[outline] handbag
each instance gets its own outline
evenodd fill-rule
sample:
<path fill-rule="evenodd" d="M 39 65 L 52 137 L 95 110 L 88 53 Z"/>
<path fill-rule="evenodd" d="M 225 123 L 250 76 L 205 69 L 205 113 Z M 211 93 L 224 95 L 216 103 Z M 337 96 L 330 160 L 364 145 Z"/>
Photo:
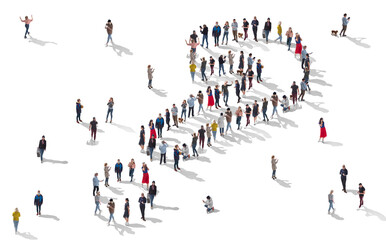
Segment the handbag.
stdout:
<path fill-rule="evenodd" d="M 147 156 L 151 155 L 150 154 L 150 151 L 148 146 L 146 152 Z"/>
<path fill-rule="evenodd" d="M 263 29 L 262 36 L 264 39 L 265 37 L 265 33 Z"/>
<path fill-rule="evenodd" d="M 37 153 L 36 151 L 37 154 L 38 159 L 40 157 L 40 153 L 39 148 L 37 148 Z"/>
<path fill-rule="evenodd" d="M 148 192 L 147 195 L 146 202 L 149 203 L 150 203 L 150 199 L 149 194 Z"/>

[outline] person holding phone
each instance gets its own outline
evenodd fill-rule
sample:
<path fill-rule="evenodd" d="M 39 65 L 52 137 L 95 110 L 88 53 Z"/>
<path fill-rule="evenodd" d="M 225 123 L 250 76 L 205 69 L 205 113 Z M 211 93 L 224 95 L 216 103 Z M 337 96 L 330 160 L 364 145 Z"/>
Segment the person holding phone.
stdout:
<path fill-rule="evenodd" d="M 340 35 L 341 37 L 343 32 L 343 37 L 347 36 L 345 34 L 345 33 L 347 29 L 347 26 L 350 20 L 350 17 L 347 18 L 347 14 L 346 13 L 343 15 L 342 22 L 342 29 L 339 35 Z"/>
<path fill-rule="evenodd" d="M 204 23 L 203 28 L 201 25 L 200 27 L 200 31 L 203 36 L 202 41 L 202 42 L 201 46 L 202 48 L 206 40 L 206 48 L 208 48 L 208 28 Z"/>

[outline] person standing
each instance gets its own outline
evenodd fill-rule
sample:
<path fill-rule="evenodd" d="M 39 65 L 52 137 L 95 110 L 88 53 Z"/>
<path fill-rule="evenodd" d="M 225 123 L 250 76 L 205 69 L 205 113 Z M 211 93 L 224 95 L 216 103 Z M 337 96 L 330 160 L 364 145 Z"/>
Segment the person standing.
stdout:
<path fill-rule="evenodd" d="M 220 136 L 224 136 L 224 123 L 225 119 L 224 118 L 224 114 L 222 113 L 220 113 L 220 118 L 219 116 L 217 123 L 218 121 L 218 127 L 220 131 Z M 212 128 L 213 130 L 213 127 Z"/>
<path fill-rule="evenodd" d="M 219 87 L 217 84 L 215 87 L 214 93 L 215 92 L 214 96 L 215 100 L 215 108 L 218 109 L 218 107 L 221 108 L 220 104 L 219 106 L 220 92 Z"/>
<path fill-rule="evenodd" d="M 233 67 L 235 54 L 232 54 L 231 50 L 229 50 L 228 53 L 228 59 L 229 59 L 228 61 L 230 66 L 229 71 L 230 75 L 231 74 L 235 73 L 233 71 Z"/>
<path fill-rule="evenodd" d="M 207 81 L 206 73 L 205 75 L 207 60 L 206 62 L 205 57 L 204 57 L 202 58 L 201 59 L 201 66 L 200 68 L 202 77 L 202 81 L 205 81 L 203 80 Z"/>
<path fill-rule="evenodd" d="M 13 221 L 15 230 L 15 234 L 19 233 L 18 232 L 18 228 L 19 220 L 20 216 L 21 216 L 19 211 L 18 208 L 15 208 L 15 210 L 12 215 L 13 217 Z"/>
<path fill-rule="evenodd" d="M 268 102 L 265 97 L 263 100 L 262 108 L 263 116 L 263 121 L 266 121 L 266 119 L 268 123 L 269 120 L 267 114 L 266 115 L 268 104 Z"/>
<path fill-rule="evenodd" d="M 239 67 L 239 72 L 242 73 L 243 73 L 244 65 L 244 55 L 243 51 L 240 51 L 239 64 L 238 69 Z"/>
<path fill-rule="evenodd" d="M 257 118 L 259 113 L 259 103 L 258 105 L 257 100 L 255 100 L 253 105 L 252 114 L 254 118 L 254 124 L 255 126 L 257 122 Z"/>
<path fill-rule="evenodd" d="M 195 66 L 194 62 L 192 62 L 189 67 L 190 69 L 190 74 L 192 79 L 192 83 L 194 83 L 194 79 L 195 75 L 196 71 L 195 73 L 196 65 Z"/>
<path fill-rule="evenodd" d="M 94 200 L 95 198 L 96 209 L 95 207 L 94 215 L 98 214 L 97 213 L 97 210 L 99 210 L 99 214 L 101 213 L 100 204 L 101 204 L 100 199 L 100 193 L 99 190 L 96 194 Z"/>
<path fill-rule="evenodd" d="M 231 108 L 227 108 L 226 112 L 225 113 L 226 123 L 227 121 L 226 134 L 228 131 L 229 128 L 232 132 L 231 124 L 232 118 L 232 113 L 230 109 Z"/>
<path fill-rule="evenodd" d="M 173 106 L 171 110 L 174 124 L 172 125 L 175 126 L 178 128 L 178 118 L 177 120 L 178 116 L 178 109 L 174 103 Z"/>
<path fill-rule="evenodd" d="M 219 46 L 219 38 L 221 34 L 221 28 L 218 24 L 218 22 L 216 22 L 215 26 L 213 27 L 212 34 L 213 38 L 214 36 L 215 47 L 218 46 Z"/>
<path fill-rule="evenodd" d="M 290 51 L 291 43 L 293 36 L 293 32 L 291 26 L 286 33 L 287 39 L 288 51 Z"/>
<path fill-rule="evenodd" d="M 129 221 L 130 209 L 129 200 L 127 197 L 125 200 L 124 210 L 124 214 L 123 217 L 125 220 L 126 221 L 125 224 L 127 226 L 129 225 Z"/>
<path fill-rule="evenodd" d="M 148 81 L 148 87 L 149 89 L 153 88 L 152 86 L 153 74 L 155 69 L 151 68 L 151 65 L 148 65 L 147 70 L 149 83 Z"/>
<path fill-rule="evenodd" d="M 306 84 L 309 91 L 311 90 L 309 86 L 309 80 L 310 70 L 308 66 L 307 68 L 307 64 L 305 68 L 304 71 L 304 75 L 303 79 L 304 79 Z M 307 63 L 307 59 L 306 62 Z"/>
<path fill-rule="evenodd" d="M 246 128 L 250 123 L 250 118 L 252 110 L 249 105 L 250 104 L 246 104 L 245 115 L 246 113 L 246 120 L 247 118 L 246 123 Z"/>
<path fill-rule="evenodd" d="M 228 107 L 228 104 L 227 104 L 229 97 L 229 92 L 228 87 L 231 86 L 232 86 L 233 82 L 230 83 L 232 84 L 228 84 L 228 80 L 227 82 L 226 80 L 222 86 L 222 90 L 223 100 L 225 104 L 226 107 Z"/>
<path fill-rule="evenodd" d="M 97 122 L 95 117 L 92 118 L 94 119 L 90 122 L 89 127 L 89 131 L 91 131 L 91 140 L 94 140 L 95 143 L 96 138 L 97 126 L 98 122 Z"/>
<path fill-rule="evenodd" d="M 208 96 L 208 100 L 207 111 L 209 107 L 211 112 L 212 111 L 212 107 L 214 104 L 214 100 L 211 88 L 209 85 L 206 92 Z"/>
<path fill-rule="evenodd" d="M 206 132 L 203 125 L 200 126 L 202 127 L 198 130 L 199 142 L 199 147 L 200 145 L 202 149 L 204 148 L 205 136 L 205 132 Z"/>
<path fill-rule="evenodd" d="M 152 161 L 153 153 L 154 150 L 156 146 L 156 140 L 154 135 L 153 134 L 149 140 L 148 144 L 148 148 L 150 157 L 150 161 Z"/>
<path fill-rule="evenodd" d="M 162 159 L 164 162 L 165 165 L 166 163 L 166 153 L 168 145 L 165 141 L 162 141 L 159 147 L 161 157 L 160 158 L 160 166 L 162 163 Z"/>
<path fill-rule="evenodd" d="M 83 105 L 81 105 L 81 100 L 79 99 L 77 99 L 76 106 L 76 111 L 77 115 L 76 119 L 77 123 L 82 122 L 81 117 L 81 110 L 83 107 Z"/>
<path fill-rule="evenodd" d="M 272 28 L 271 24 L 270 19 L 269 17 L 267 20 L 267 22 L 265 22 L 264 30 L 266 41 L 267 45 L 268 43 L 268 38 L 269 34 L 271 31 L 271 26 Z"/>
<path fill-rule="evenodd" d="M 204 24 L 202 28 L 200 25 L 200 31 L 203 36 L 202 41 L 201 47 L 203 47 L 205 41 L 206 39 L 206 48 L 208 48 L 208 27 Z"/>
<path fill-rule="evenodd" d="M 326 129 L 325 127 L 325 123 L 323 119 L 324 118 L 320 118 L 319 122 L 320 130 L 320 138 L 318 142 L 320 142 L 321 139 L 322 141 L 323 144 L 324 142 L 324 138 L 327 137 Z"/>
<path fill-rule="evenodd" d="M 230 22 L 226 21 L 224 27 L 223 25 L 224 32 L 222 41 L 222 45 L 224 45 L 224 40 L 226 37 L 226 43 L 225 45 L 229 44 L 228 43 L 229 27 L 230 29 L 229 23 Z"/>
<path fill-rule="evenodd" d="M 95 196 L 95 193 L 99 191 L 99 182 L 101 182 L 104 180 L 99 180 L 98 177 L 98 173 L 96 173 L 94 174 L 93 183 L 93 196 Z"/>
<path fill-rule="evenodd" d="M 343 37 L 347 36 L 345 35 L 345 31 L 346 33 L 348 22 L 349 24 L 350 17 L 347 18 L 347 14 L 346 13 L 343 15 L 342 22 L 342 29 L 339 35 L 340 35 L 341 38 L 343 32 Z"/>
<path fill-rule="evenodd" d="M 295 81 L 293 81 L 293 83 L 291 87 L 292 91 L 292 98 L 294 106 L 296 101 L 297 104 L 297 99 L 298 101 L 297 97 L 299 93 L 299 87 L 297 86 Z"/>
<path fill-rule="evenodd" d="M 145 132 L 143 124 L 141 127 L 140 136 L 139 144 L 141 148 L 141 152 L 144 152 L 145 138 Z"/>
<path fill-rule="evenodd" d="M 111 40 L 111 41 L 113 45 L 112 35 L 113 29 L 113 25 L 110 19 L 109 19 L 106 24 L 105 27 L 105 28 L 107 31 L 108 36 L 107 38 L 106 47 L 107 47 L 110 40 Z"/>
<path fill-rule="evenodd" d="M 197 158 L 199 155 L 196 149 L 198 137 L 197 137 L 196 133 L 193 133 L 192 136 L 192 141 L 191 145 L 193 153 L 194 158 L 197 154 Z"/>
<path fill-rule="evenodd" d="M 41 161 L 42 164 L 43 162 L 43 153 L 46 151 L 47 143 L 45 139 L 45 136 L 43 135 L 41 140 L 39 142 L 38 150 L 39 150 Z"/>
<path fill-rule="evenodd" d="M 361 208 L 362 205 L 363 207 L 364 201 L 363 203 L 363 198 L 365 194 L 365 189 L 362 184 L 363 183 L 359 183 L 359 189 L 357 193 L 359 194 L 360 202 L 359 208 Z"/>
<path fill-rule="evenodd" d="M 149 196 L 147 196 L 151 199 L 150 200 L 151 209 L 153 209 L 153 202 L 155 195 L 156 197 L 157 191 L 157 186 L 155 185 L 155 181 L 152 181 L 152 184 L 149 189 Z"/>
<path fill-rule="evenodd" d="M 106 121 L 105 121 L 107 124 L 109 113 L 110 115 L 110 123 L 112 123 L 113 114 L 113 110 L 114 102 L 113 98 L 111 97 L 108 102 L 107 104 L 108 108 L 107 116 L 106 117 Z"/>
<path fill-rule="evenodd" d="M 129 175 L 131 179 L 130 180 L 131 183 L 133 180 L 134 173 L 136 165 L 134 159 L 131 159 L 130 163 L 128 164 L 129 170 Z"/>
<path fill-rule="evenodd" d="M 180 170 L 179 166 L 178 163 L 179 165 L 179 160 L 181 153 L 181 151 L 178 145 L 175 145 L 174 152 L 174 170 L 177 171 L 177 169 Z"/>
<path fill-rule="evenodd" d="M 302 69 L 304 69 L 304 64 L 306 60 L 306 55 L 308 54 L 306 48 L 307 50 L 307 46 L 303 46 L 303 50 L 301 52 L 302 63 L 301 64 Z"/>
<path fill-rule="evenodd" d="M 246 86 L 246 73 L 242 73 L 241 85 L 240 89 L 243 94 L 243 96 L 245 96 Z M 240 103 L 240 98 L 239 101 Z"/>
<path fill-rule="evenodd" d="M 312 54 L 310 53 L 306 53 L 305 55 L 304 66 L 305 64 L 304 72 L 306 72 L 306 69 L 309 73 L 310 69 L 310 61 L 309 54 Z M 307 84 L 308 82 L 309 74 L 308 72 L 307 80 L 306 78 Z"/>
<path fill-rule="evenodd" d="M 237 104 L 238 103 L 239 103 L 241 99 L 240 94 L 240 85 L 238 80 L 235 80 L 235 87 L 236 95 L 238 98 Z"/>
<path fill-rule="evenodd" d="M 206 204 L 204 205 L 207 209 L 207 213 L 211 212 L 209 211 L 214 211 L 213 202 L 212 198 L 209 196 L 207 196 L 206 199 L 206 201 L 203 200 L 203 202 Z"/>
<path fill-rule="evenodd" d="M 43 197 L 40 192 L 40 190 L 38 190 L 37 194 L 35 196 L 34 200 L 34 204 L 36 207 L 37 214 L 35 215 L 41 215 L 41 207 L 43 203 Z"/>
<path fill-rule="evenodd" d="M 30 23 L 33 21 L 33 17 L 31 14 L 31 19 L 28 18 L 28 16 L 25 16 L 25 20 L 21 20 L 23 19 L 20 17 L 19 17 L 22 23 L 23 21 L 25 24 L 25 29 L 26 29 L 24 37 L 25 39 L 27 38 L 27 34 L 30 35 L 29 28 Z"/>
<path fill-rule="evenodd" d="M 333 192 L 335 191 L 331 190 L 329 195 L 328 196 L 329 205 L 328 214 L 330 214 L 330 210 L 333 209 L 333 213 L 335 210 L 333 206 L 334 200 Z"/>
<path fill-rule="evenodd" d="M 197 53 L 196 52 L 197 45 L 198 46 L 200 45 L 199 40 L 197 43 L 194 39 L 190 39 L 189 44 L 185 39 L 186 44 L 189 46 L 191 46 L 191 51 L 192 49 L 193 53 Z M 195 62 L 190 62 L 193 63 Z"/>
<path fill-rule="evenodd" d="M 145 216 L 145 205 L 147 200 L 146 199 L 143 192 L 142 194 L 141 192 L 141 196 L 138 201 L 140 204 L 141 217 L 142 215 L 141 219 L 144 221 L 146 221 Z"/>
<path fill-rule="evenodd" d="M 158 133 L 158 138 L 162 138 L 162 132 L 164 125 L 164 120 L 161 113 L 159 113 L 159 115 L 157 119 L 156 120 L 155 128 L 156 126 Z"/>
<path fill-rule="evenodd" d="M 248 33 L 249 23 L 246 19 L 245 17 L 243 20 L 244 39 L 244 42 L 248 37 Z"/>
<path fill-rule="evenodd" d="M 190 118 L 191 114 L 193 118 L 194 116 L 194 107 L 196 98 L 192 95 L 194 94 L 190 94 L 190 96 L 188 100 L 187 101 L 189 109 L 188 114 L 188 118 Z"/>
<path fill-rule="evenodd" d="M 146 184 L 147 186 L 147 190 L 149 187 L 149 175 L 148 173 L 149 169 L 146 163 L 145 165 L 145 162 L 143 162 L 142 167 L 143 176 L 142 181 L 142 187 L 143 189 L 143 184 Z"/>
<path fill-rule="evenodd" d="M 219 59 L 219 76 L 221 76 L 221 70 L 222 70 L 224 75 L 226 74 L 224 68 L 224 64 L 226 61 L 226 56 L 223 57 L 223 55 L 220 55 L 218 61 Z"/>
<path fill-rule="evenodd" d="M 238 130 L 242 129 L 240 127 L 241 121 L 243 114 L 243 112 L 240 106 L 239 106 L 235 113 L 236 117 L 237 115 L 236 122 L 237 126 L 238 124 L 238 129 L 236 130 Z"/>
<path fill-rule="evenodd" d="M 166 109 L 165 112 L 165 116 L 166 122 L 168 126 L 167 130 L 168 132 L 171 126 L 170 125 L 170 113 L 168 109 Z"/>
<path fill-rule="evenodd" d="M 249 86 L 248 90 L 250 90 L 252 87 L 252 82 L 254 75 L 254 71 L 253 73 L 252 69 L 248 69 L 248 73 L 247 74 L 249 82 Z"/>
<path fill-rule="evenodd" d="M 271 100 L 273 108 L 273 110 L 272 114 L 271 119 L 273 119 L 273 117 L 276 111 L 276 115 L 278 116 L 277 106 L 279 101 L 278 97 L 276 93 L 277 92 L 273 92 L 273 96 L 272 94 L 270 101 Z"/>
<path fill-rule="evenodd" d="M 186 123 L 186 113 L 187 109 L 186 111 L 187 104 L 186 100 L 183 100 L 183 103 L 181 105 L 181 117 L 182 119 L 184 115 L 184 120 Z"/>
<path fill-rule="evenodd" d="M 236 19 L 233 19 L 233 21 L 231 25 L 232 29 L 233 37 L 232 41 L 234 41 L 238 42 L 238 38 L 237 34 L 238 35 L 237 31 L 238 27 L 238 22 L 237 24 Z"/>
<path fill-rule="evenodd" d="M 252 53 L 250 53 L 247 59 L 248 69 L 249 70 L 250 68 L 251 70 L 254 62 L 255 57 L 252 58 Z"/>
<path fill-rule="evenodd" d="M 198 103 L 199 103 L 199 107 L 197 115 L 201 112 L 200 111 L 201 109 L 204 114 L 203 103 L 204 99 L 204 95 L 203 95 L 202 91 L 199 91 L 197 95 Z"/>
<path fill-rule="evenodd" d="M 297 32 L 295 35 L 296 48 L 295 49 L 295 59 L 297 55 L 301 56 L 302 46 L 301 42 L 302 40 L 299 34 Z"/>
<path fill-rule="evenodd" d="M 121 182 L 121 174 L 123 170 L 123 166 L 121 162 L 120 163 L 120 159 L 118 159 L 116 164 L 115 165 L 115 171 L 117 175 L 117 182 Z"/>
<path fill-rule="evenodd" d="M 212 146 L 211 141 L 212 134 L 211 127 L 210 128 L 209 123 L 207 123 L 206 126 L 207 142 L 207 146 L 210 147 Z"/>
<path fill-rule="evenodd" d="M 272 171 L 273 169 L 272 175 L 272 179 L 275 180 L 276 178 L 276 174 L 278 159 L 276 159 L 274 155 L 272 155 L 271 159 Z"/>
<path fill-rule="evenodd" d="M 261 76 L 262 70 L 263 66 L 264 67 L 261 63 L 261 59 L 258 59 L 256 66 L 257 74 L 257 83 L 262 82 Z"/>
<path fill-rule="evenodd" d="M 190 53 L 189 55 L 190 59 L 189 63 L 192 64 L 190 63 L 195 63 L 196 55 L 197 57 L 196 52 L 192 51 L 194 50 L 192 49 L 191 48 Z"/>
<path fill-rule="evenodd" d="M 110 224 L 111 220 L 113 220 L 115 224 L 114 214 L 115 208 L 115 204 L 113 200 L 114 199 L 110 199 L 108 204 L 107 207 L 109 209 L 110 217 L 109 215 L 108 227 Z"/>
<path fill-rule="evenodd" d="M 252 24 L 252 28 L 254 36 L 254 40 L 257 42 L 258 42 L 257 37 L 257 33 L 259 22 L 256 17 L 255 15 L 254 18 L 251 23 Z"/>
<path fill-rule="evenodd" d="M 211 74 L 209 75 L 213 75 L 214 71 L 214 70 L 215 61 L 212 56 L 210 56 L 210 60 L 209 64 L 211 69 Z"/>
<path fill-rule="evenodd" d="M 105 183 L 105 187 L 108 187 L 109 185 L 108 181 L 110 176 L 109 172 L 111 169 L 110 165 L 109 167 L 107 163 L 105 163 L 104 166 Z"/>
<path fill-rule="evenodd" d="M 280 45 L 282 42 L 282 31 L 281 22 L 280 20 L 277 27 L 277 31 L 279 36 L 276 40 L 275 38 L 275 42 L 278 40 L 280 40 Z"/>
<path fill-rule="evenodd" d="M 219 125 L 217 124 L 215 120 L 213 120 L 213 122 L 210 127 L 211 127 L 212 133 L 214 140 L 215 142 L 216 140 L 217 129 Z"/>
<path fill-rule="evenodd" d="M 340 171 L 341 180 L 343 188 L 342 191 L 345 191 L 343 192 L 347 193 L 346 188 L 346 183 L 347 179 L 348 171 L 345 166 L 346 165 L 343 165 L 341 170 Z"/>
<path fill-rule="evenodd" d="M 300 85 L 301 93 L 298 99 L 298 100 L 303 101 L 304 101 L 304 96 L 307 89 L 307 84 L 305 83 L 305 79 L 303 78 L 301 83 Z"/>

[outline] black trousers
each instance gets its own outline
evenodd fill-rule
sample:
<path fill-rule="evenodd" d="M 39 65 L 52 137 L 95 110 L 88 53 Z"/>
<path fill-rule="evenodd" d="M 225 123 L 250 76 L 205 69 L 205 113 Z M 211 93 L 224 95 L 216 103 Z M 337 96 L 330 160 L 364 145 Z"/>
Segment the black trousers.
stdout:
<path fill-rule="evenodd" d="M 166 152 L 165 154 L 161 154 L 160 163 L 161 164 L 162 163 L 162 159 L 163 159 L 165 164 L 166 162 Z"/>
<path fill-rule="evenodd" d="M 257 27 L 252 27 L 253 33 L 254 35 L 254 39 L 257 40 Z"/>
<path fill-rule="evenodd" d="M 304 69 L 304 64 L 306 59 L 304 58 L 303 57 L 301 65 L 302 69 Z"/>
<path fill-rule="evenodd" d="M 94 186 L 93 191 L 93 196 L 95 196 L 95 193 L 99 191 L 99 186 Z"/>
<path fill-rule="evenodd" d="M 140 204 L 140 208 L 141 214 L 143 219 L 145 219 L 145 204 Z"/>
<path fill-rule="evenodd" d="M 170 118 L 168 118 L 167 117 L 166 122 L 168 126 L 168 131 L 170 128 Z"/>
<path fill-rule="evenodd" d="M 194 105 L 193 107 L 189 107 L 188 116 L 189 118 L 191 113 L 192 113 L 192 117 L 194 117 Z"/>
<path fill-rule="evenodd" d="M 346 192 L 346 183 L 347 177 L 345 176 L 341 176 L 341 180 L 344 192 L 345 190 Z"/>

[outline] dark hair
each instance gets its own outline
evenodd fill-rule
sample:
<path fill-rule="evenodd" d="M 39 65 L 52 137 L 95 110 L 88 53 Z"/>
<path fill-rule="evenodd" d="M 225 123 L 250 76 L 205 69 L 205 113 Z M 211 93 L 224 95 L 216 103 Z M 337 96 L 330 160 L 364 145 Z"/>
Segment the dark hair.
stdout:
<path fill-rule="evenodd" d="M 142 124 L 141 128 L 145 128 L 144 127 Z"/>
<path fill-rule="evenodd" d="M 111 21 L 109 18 L 108 20 L 109 24 Z"/>
<path fill-rule="evenodd" d="M 220 113 L 220 116 L 223 116 L 223 113 Z"/>
<path fill-rule="evenodd" d="M 286 95 L 283 95 L 283 98 L 287 98 Z"/>
<path fill-rule="evenodd" d="M 155 181 L 152 181 L 152 183 L 155 183 Z"/>
<path fill-rule="evenodd" d="M 240 51 L 240 54 L 243 54 L 243 51 Z"/>
<path fill-rule="evenodd" d="M 209 200 L 210 198 L 209 194 L 206 198 Z"/>
<path fill-rule="evenodd" d="M 276 92 L 273 92 L 274 95 L 276 95 Z"/>
<path fill-rule="evenodd" d="M 127 198 L 124 200 L 129 201 L 129 199 Z"/>
<path fill-rule="evenodd" d="M 108 201 L 112 202 L 114 200 L 112 198 Z"/>
<path fill-rule="evenodd" d="M 359 183 L 359 185 L 362 185 L 362 183 Z"/>
<path fill-rule="evenodd" d="M 344 12 L 344 16 L 347 16 L 346 12 L 345 14 Z"/>
<path fill-rule="evenodd" d="M 319 123 L 320 125 L 322 120 L 323 122 L 323 118 L 320 118 Z"/>
<path fill-rule="evenodd" d="M 227 110 L 230 110 L 230 108 L 227 108 Z"/>
<path fill-rule="evenodd" d="M 252 53 L 250 53 L 249 56 L 252 56 Z"/>
<path fill-rule="evenodd" d="M 186 147 L 186 144 L 185 143 L 181 146 Z"/>

